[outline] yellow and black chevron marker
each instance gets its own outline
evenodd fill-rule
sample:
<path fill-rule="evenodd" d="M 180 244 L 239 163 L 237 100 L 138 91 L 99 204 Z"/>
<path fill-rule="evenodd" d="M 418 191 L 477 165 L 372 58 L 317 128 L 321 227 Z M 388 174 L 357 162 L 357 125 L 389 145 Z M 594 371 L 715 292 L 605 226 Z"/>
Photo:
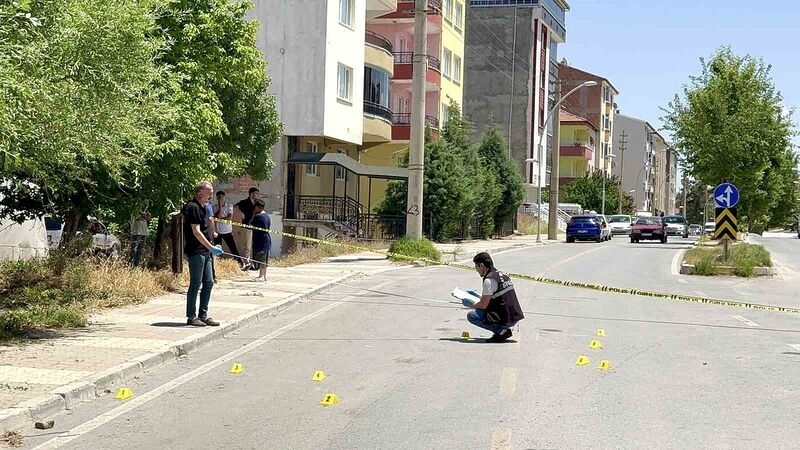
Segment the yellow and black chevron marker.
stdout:
<path fill-rule="evenodd" d="M 714 239 L 721 239 L 736 240 L 738 232 L 738 220 L 735 206 L 732 208 L 718 208 L 715 209 L 715 222 L 716 224 L 713 236 Z"/>

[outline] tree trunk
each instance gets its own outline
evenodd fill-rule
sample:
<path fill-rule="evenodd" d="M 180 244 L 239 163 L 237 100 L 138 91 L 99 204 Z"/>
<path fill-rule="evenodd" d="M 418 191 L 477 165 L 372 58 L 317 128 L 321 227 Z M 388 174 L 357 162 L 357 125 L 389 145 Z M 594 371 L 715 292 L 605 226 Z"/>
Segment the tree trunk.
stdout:
<path fill-rule="evenodd" d="M 78 232 L 80 223 L 83 218 L 83 213 L 74 207 L 66 214 L 65 221 L 61 239 L 59 246 L 63 248 L 73 239 L 74 239 Z"/>

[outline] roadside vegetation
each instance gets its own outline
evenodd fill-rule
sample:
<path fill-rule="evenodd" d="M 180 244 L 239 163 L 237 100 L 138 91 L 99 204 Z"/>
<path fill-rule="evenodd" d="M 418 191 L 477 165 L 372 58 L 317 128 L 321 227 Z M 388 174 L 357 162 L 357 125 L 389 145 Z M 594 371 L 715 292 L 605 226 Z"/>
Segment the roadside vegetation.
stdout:
<path fill-rule="evenodd" d="M 537 229 L 538 221 L 535 215 L 531 214 L 518 214 L 517 231 L 524 235 L 533 235 L 537 234 Z M 548 222 L 543 219 L 541 226 L 541 235 L 547 235 L 549 230 Z M 563 230 L 558 230 L 557 234 L 563 234 Z"/>
<path fill-rule="evenodd" d="M 438 262 L 441 261 L 442 255 L 440 251 L 434 246 L 432 242 L 425 238 L 414 240 L 403 238 L 392 242 L 389 252 L 419 258 L 423 258 Z M 395 261 L 407 261 L 409 260 L 391 257 L 389 258 Z"/>
<path fill-rule="evenodd" d="M 710 276 L 718 274 L 720 269 L 724 267 L 733 267 L 734 276 L 749 277 L 755 276 L 755 267 L 772 267 L 772 261 L 769 253 L 763 246 L 743 243 L 739 243 L 730 246 L 729 250 L 730 256 L 728 262 L 723 262 L 723 249 L 722 245 L 713 247 L 699 246 L 688 250 L 685 256 L 685 262 L 695 266 L 695 273 L 699 275 Z"/>

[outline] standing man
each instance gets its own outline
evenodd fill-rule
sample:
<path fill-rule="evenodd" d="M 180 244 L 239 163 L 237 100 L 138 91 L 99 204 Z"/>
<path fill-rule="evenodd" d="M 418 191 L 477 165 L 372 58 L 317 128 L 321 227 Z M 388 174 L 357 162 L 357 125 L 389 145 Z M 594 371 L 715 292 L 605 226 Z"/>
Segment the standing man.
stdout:
<path fill-rule="evenodd" d="M 241 224 L 250 225 L 255 212 L 255 203 L 258 199 L 259 195 L 259 191 L 256 187 L 251 187 L 248 192 L 248 198 L 241 200 L 235 205 L 235 209 L 239 210 L 243 216 Z M 252 257 L 252 231 L 248 229 L 244 228 L 243 231 L 244 236 L 243 245 L 241 256 L 245 258 L 249 261 Z M 249 268 L 254 269 L 254 267 Z"/>
<path fill-rule="evenodd" d="M 141 258 L 145 245 L 149 229 L 148 225 L 152 215 L 146 212 L 141 212 L 131 221 L 131 238 L 132 244 L 131 251 L 130 262 L 133 267 L 137 267 L 141 263 Z"/>
<path fill-rule="evenodd" d="M 252 247 L 254 264 L 259 265 L 259 274 L 253 281 L 266 282 L 266 272 L 268 264 L 269 253 L 271 248 L 271 237 L 269 232 L 264 230 L 269 230 L 271 226 L 271 220 L 268 214 L 264 212 L 265 204 L 261 199 L 255 201 L 255 214 L 251 222 L 252 226 L 262 230 L 253 230 L 253 240 Z"/>
<path fill-rule="evenodd" d="M 504 342 L 512 336 L 511 328 L 516 325 L 518 321 L 524 319 L 524 315 L 519 304 L 512 281 L 509 276 L 497 270 L 494 266 L 491 256 L 485 252 L 480 252 L 473 259 L 476 271 L 483 279 L 482 295 L 479 302 L 474 304 L 467 300 L 461 300 L 464 305 L 475 310 L 468 313 L 467 318 L 469 322 L 476 326 L 493 332 L 493 336 L 485 341 L 492 343 Z"/>
<path fill-rule="evenodd" d="M 209 229 L 206 207 L 213 194 L 213 186 L 208 181 L 203 181 L 196 186 L 195 197 L 187 202 L 182 208 L 183 222 L 184 253 L 187 257 L 190 275 L 189 287 L 187 293 L 187 303 L 186 312 L 188 325 L 197 326 L 219 326 L 217 322 L 207 316 L 211 292 L 214 284 L 212 255 L 219 255 L 223 252 L 221 247 L 212 245 L 207 237 Z M 197 303 L 198 290 L 200 290 L 200 303 L 198 312 Z"/>
<path fill-rule="evenodd" d="M 232 233 L 233 232 L 232 225 L 222 222 L 215 222 L 217 237 L 214 241 L 214 245 L 221 245 L 223 241 L 226 243 L 232 255 L 240 256 Z M 213 207 L 213 216 L 218 219 L 225 220 L 231 220 L 234 207 L 225 201 L 225 192 L 220 190 L 216 194 L 216 202 Z"/>

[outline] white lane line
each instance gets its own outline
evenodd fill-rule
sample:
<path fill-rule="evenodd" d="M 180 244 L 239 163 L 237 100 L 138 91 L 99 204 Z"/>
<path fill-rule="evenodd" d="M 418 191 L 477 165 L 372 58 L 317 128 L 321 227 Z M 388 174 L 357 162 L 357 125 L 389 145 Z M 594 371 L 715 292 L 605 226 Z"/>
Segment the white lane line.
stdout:
<path fill-rule="evenodd" d="M 500 392 L 501 398 L 507 398 L 513 394 L 516 390 L 517 382 L 517 369 L 513 368 L 504 368 L 501 378 L 500 387 Z"/>
<path fill-rule="evenodd" d="M 550 266 L 547 269 L 548 272 L 552 272 L 555 269 L 574 260 L 582 257 L 590 253 L 601 250 L 608 247 L 606 246 L 596 246 L 591 249 L 576 254 L 572 256 L 562 260 L 557 263 Z"/>
<path fill-rule="evenodd" d="M 121 405 L 102 414 L 93 419 L 75 427 L 36 447 L 32 450 L 56 449 L 82 436 L 136 408 L 212 370 L 229 361 L 257 348 L 266 343 L 299 326 L 322 315 L 331 310 L 345 303 L 355 296 L 349 295 L 338 302 L 332 303 L 292 322 L 244 346 L 203 365 L 181 376 L 150 391 L 125 402 Z M 379 287 L 389 283 L 388 281 L 377 285 Z"/>
<path fill-rule="evenodd" d="M 511 448 L 511 430 L 503 427 L 498 427 L 495 431 L 492 436 L 491 443 L 491 450 L 505 450 Z"/>
<path fill-rule="evenodd" d="M 684 284 L 688 284 L 688 281 L 682 278 L 679 278 L 677 281 L 680 283 Z"/>
<path fill-rule="evenodd" d="M 672 275 L 677 277 L 680 276 L 680 269 L 682 258 L 686 250 L 682 249 L 677 251 L 673 257 L 670 268 L 671 274 Z"/>
<path fill-rule="evenodd" d="M 786 344 L 790 347 L 798 351 L 800 351 L 800 344 Z"/>
<path fill-rule="evenodd" d="M 732 315 L 733 318 L 741 322 L 750 327 L 760 327 L 760 325 L 742 316 L 738 315 Z"/>

